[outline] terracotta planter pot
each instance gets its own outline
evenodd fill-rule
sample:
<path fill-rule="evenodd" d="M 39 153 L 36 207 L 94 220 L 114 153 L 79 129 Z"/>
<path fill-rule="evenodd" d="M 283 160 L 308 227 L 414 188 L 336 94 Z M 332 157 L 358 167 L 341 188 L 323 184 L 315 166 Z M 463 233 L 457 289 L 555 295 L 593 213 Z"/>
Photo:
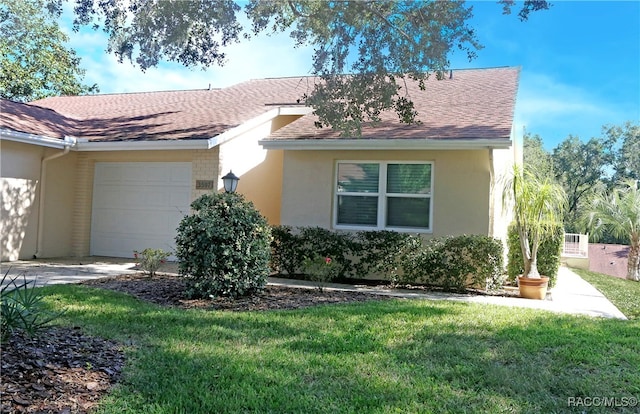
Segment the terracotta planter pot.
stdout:
<path fill-rule="evenodd" d="M 531 299 L 544 300 L 546 296 L 549 278 L 544 276 L 539 279 L 535 278 L 526 278 L 519 276 L 518 281 L 520 296 L 524 298 Z"/>

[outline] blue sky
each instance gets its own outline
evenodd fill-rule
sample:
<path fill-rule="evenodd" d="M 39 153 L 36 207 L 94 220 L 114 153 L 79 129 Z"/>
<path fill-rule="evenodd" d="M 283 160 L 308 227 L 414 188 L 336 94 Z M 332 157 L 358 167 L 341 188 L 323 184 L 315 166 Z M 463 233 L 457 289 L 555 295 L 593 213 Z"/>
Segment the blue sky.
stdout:
<path fill-rule="evenodd" d="M 640 1 L 554 1 L 551 9 L 532 14 L 528 22 L 520 22 L 516 15 L 502 15 L 501 6 L 492 1 L 470 1 L 474 8 L 474 17 L 471 23 L 484 47 L 471 63 L 461 54 L 451 56 L 452 69 L 519 65 L 522 69 L 516 114 L 516 125 L 542 137 L 547 149 L 552 149 L 569 135 L 576 135 L 585 140 L 601 134 L 601 127 L 606 124 L 621 124 L 626 121 L 640 122 Z M 284 35 L 256 38 L 249 42 L 237 44 L 227 50 L 228 62 L 224 67 L 213 67 L 206 70 L 185 68 L 180 65 L 165 63 L 144 73 L 129 63 L 120 64 L 113 56 L 105 55 L 106 39 L 101 31 L 86 29 L 74 34 L 68 26 L 72 46 L 82 59 L 81 66 L 87 70 L 85 83 L 97 83 L 102 93 L 114 93 L 161 90 L 198 89 L 227 86 L 250 79 L 269 77 L 308 75 L 311 68 L 311 48 L 293 49 L 291 41 Z"/>

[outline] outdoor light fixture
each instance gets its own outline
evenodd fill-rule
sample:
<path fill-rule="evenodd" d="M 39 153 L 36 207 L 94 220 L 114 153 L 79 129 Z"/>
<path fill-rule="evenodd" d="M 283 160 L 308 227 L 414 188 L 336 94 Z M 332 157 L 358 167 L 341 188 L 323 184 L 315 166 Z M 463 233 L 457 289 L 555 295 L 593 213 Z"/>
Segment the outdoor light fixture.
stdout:
<path fill-rule="evenodd" d="M 239 179 L 230 169 L 229 173 L 222 177 L 223 182 L 225 190 L 225 192 L 230 193 L 231 193 L 235 192 L 238 184 Z"/>

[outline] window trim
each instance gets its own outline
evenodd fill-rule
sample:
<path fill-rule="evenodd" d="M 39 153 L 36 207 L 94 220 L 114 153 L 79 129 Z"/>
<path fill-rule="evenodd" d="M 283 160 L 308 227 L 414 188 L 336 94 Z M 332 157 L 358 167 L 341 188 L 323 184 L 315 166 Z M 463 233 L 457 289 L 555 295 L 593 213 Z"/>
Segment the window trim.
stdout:
<path fill-rule="evenodd" d="M 333 201 L 332 224 L 334 229 L 355 231 L 384 230 L 403 232 L 433 234 L 433 209 L 434 187 L 434 161 L 408 160 L 347 160 L 336 160 L 334 167 L 334 177 L 332 185 L 333 197 Z M 379 164 L 378 191 L 374 193 L 363 193 L 357 194 L 363 196 L 378 197 L 377 226 L 342 224 L 338 224 L 338 202 L 339 196 L 357 195 L 353 193 L 338 192 L 338 168 L 340 164 Z M 387 173 L 389 164 L 411 164 L 430 165 L 431 171 L 430 194 L 413 194 L 391 193 L 387 193 Z M 429 198 L 429 228 L 418 228 L 385 226 L 387 209 L 387 198 Z"/>

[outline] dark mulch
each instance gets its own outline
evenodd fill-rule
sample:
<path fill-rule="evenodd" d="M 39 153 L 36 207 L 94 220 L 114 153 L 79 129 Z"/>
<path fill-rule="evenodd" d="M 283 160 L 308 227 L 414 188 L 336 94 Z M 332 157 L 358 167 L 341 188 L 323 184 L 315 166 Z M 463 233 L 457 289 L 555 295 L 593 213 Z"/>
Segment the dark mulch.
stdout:
<path fill-rule="evenodd" d="M 84 413 L 90 411 L 117 381 L 125 359 L 119 345 L 114 342 L 85 335 L 79 329 L 56 327 L 51 327 L 36 337 L 31 338 L 19 333 L 14 335 L 2 348 L 0 395 L 0 413 Z"/>
<path fill-rule="evenodd" d="M 184 309 L 198 309 L 244 311 L 261 311 L 281 309 L 298 309 L 322 304 L 359 302 L 364 301 L 385 299 L 381 296 L 362 292 L 350 292 L 326 290 L 321 292 L 317 289 L 297 288 L 267 285 L 263 292 L 248 297 L 234 298 L 221 297 L 210 299 L 187 299 L 184 294 L 186 285 L 184 279 L 171 275 L 159 275 L 149 278 L 143 275 L 134 274 L 120 276 L 113 278 L 103 278 L 84 282 L 85 285 L 127 293 L 142 300 L 164 306 L 176 307 Z"/>
<path fill-rule="evenodd" d="M 51 327 L 33 339 L 22 335 L 14 335 L 9 342 L 2 347 L 0 380 L 0 413 L 88 413 L 117 381 L 125 360 L 121 347 L 116 343 L 87 335 L 77 328 Z M 262 293 L 250 297 L 237 299 L 217 298 L 210 300 L 192 300 L 184 297 L 184 280 L 172 275 L 158 275 L 152 278 L 141 275 L 124 275 L 83 282 L 87 286 L 124 292 L 143 300 L 160 305 L 188 309 L 202 309 L 238 311 L 262 311 L 278 309 L 297 309 L 321 304 L 359 302 L 371 300 L 382 300 L 388 297 L 366 293 L 334 291 L 273 286 L 267 286 Z"/>

